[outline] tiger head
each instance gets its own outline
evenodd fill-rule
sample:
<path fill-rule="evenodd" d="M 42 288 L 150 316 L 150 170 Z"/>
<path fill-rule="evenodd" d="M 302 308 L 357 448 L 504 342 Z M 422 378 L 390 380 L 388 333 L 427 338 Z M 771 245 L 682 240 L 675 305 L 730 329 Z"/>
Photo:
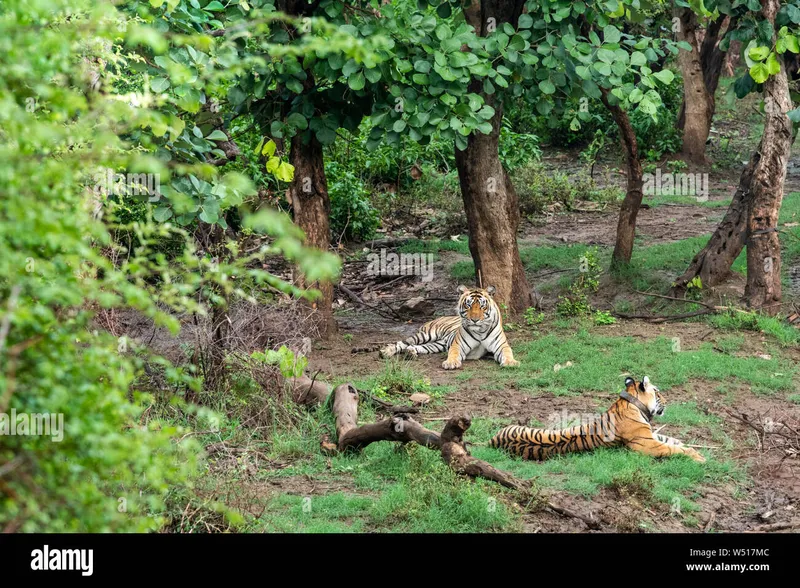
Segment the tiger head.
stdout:
<path fill-rule="evenodd" d="M 492 298 L 495 291 L 494 286 L 489 286 L 485 289 L 477 288 L 470 289 L 462 285 L 457 288 L 461 294 L 457 307 L 457 311 L 461 317 L 463 325 L 470 327 L 479 327 L 485 324 L 491 324 L 495 319 L 497 315 L 497 308 Z"/>
<path fill-rule="evenodd" d="M 636 398 L 646 406 L 649 411 L 651 416 L 660 416 L 664 413 L 666 404 L 664 398 L 660 393 L 659 389 L 650 382 L 649 377 L 645 376 L 641 381 L 637 383 L 634 378 L 628 377 L 625 381 L 626 392 Z"/>

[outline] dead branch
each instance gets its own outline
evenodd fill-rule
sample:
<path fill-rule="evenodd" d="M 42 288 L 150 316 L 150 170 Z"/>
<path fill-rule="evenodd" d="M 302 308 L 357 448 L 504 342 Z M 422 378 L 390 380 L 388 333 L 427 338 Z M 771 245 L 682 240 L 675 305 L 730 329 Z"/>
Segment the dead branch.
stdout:
<path fill-rule="evenodd" d="M 624 319 L 639 319 L 648 321 L 654 323 L 659 323 L 683 319 L 715 313 L 716 311 L 709 309 L 682 314 L 674 315 L 642 315 L 619 313 L 611 313 L 616 317 Z"/>
<path fill-rule="evenodd" d="M 342 384 L 334 390 L 333 412 L 335 417 L 338 444 L 332 444 L 326 434 L 322 439 L 320 445 L 324 453 L 361 449 L 374 442 L 387 440 L 407 443 L 412 441 L 431 449 L 439 449 L 443 459 L 455 472 L 474 478 L 481 478 L 496 482 L 501 485 L 527 495 L 531 489 L 530 481 L 517 479 L 510 473 L 497 469 L 489 463 L 471 456 L 463 438 L 471 423 L 471 417 L 463 414 L 449 418 L 441 434 L 428 430 L 406 413 L 396 414 L 390 419 L 361 426 L 357 426 L 358 392 L 351 384 Z M 599 522 L 546 500 L 545 506 L 558 514 L 583 521 L 590 529 L 600 529 Z"/>
<path fill-rule="evenodd" d="M 757 526 L 753 529 L 745 532 L 752 533 L 759 533 L 772 532 L 800 528 L 800 520 L 796 520 L 787 522 L 766 524 Z"/>
<path fill-rule="evenodd" d="M 317 406 L 323 404 L 330 393 L 330 387 L 324 381 L 315 381 L 319 372 L 317 372 L 312 379 L 305 374 L 297 378 L 293 378 L 287 381 L 292 391 L 292 397 L 295 402 L 304 406 Z"/>

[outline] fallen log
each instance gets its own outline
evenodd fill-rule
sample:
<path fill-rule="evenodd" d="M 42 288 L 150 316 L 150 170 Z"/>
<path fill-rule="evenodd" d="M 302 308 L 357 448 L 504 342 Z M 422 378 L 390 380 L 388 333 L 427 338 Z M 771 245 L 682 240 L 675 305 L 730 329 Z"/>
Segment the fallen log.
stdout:
<path fill-rule="evenodd" d="M 466 446 L 464 435 L 471 425 L 471 417 L 465 413 L 448 418 L 441 434 L 428 429 L 412 418 L 411 413 L 418 410 L 414 407 L 406 407 L 407 411 L 395 412 L 391 417 L 378 422 L 358 426 L 358 414 L 359 392 L 352 384 L 346 383 L 336 387 L 332 394 L 332 410 L 335 418 L 336 444 L 331 441 L 328 434 L 323 435 L 320 441 L 320 450 L 327 455 L 360 450 L 372 443 L 380 441 L 413 442 L 430 449 L 440 451 L 444 462 L 456 473 L 470 477 L 487 479 L 527 496 L 531 493 L 532 487 L 530 481 L 518 479 L 510 473 L 496 468 L 489 463 L 471 456 Z M 594 519 L 580 514 L 540 497 L 539 502 L 546 508 L 560 515 L 581 520 L 591 529 L 601 529 L 600 523 Z M 381 406 L 391 412 L 401 411 L 403 407 L 379 401 L 388 406 Z"/>
<path fill-rule="evenodd" d="M 342 384 L 334 390 L 333 412 L 335 417 L 338 443 L 338 450 L 342 452 L 352 449 L 362 449 L 373 442 L 385 440 L 397 441 L 405 443 L 413 441 L 428 448 L 439 449 L 441 445 L 441 440 L 438 434 L 425 428 L 410 417 L 408 413 L 397 413 L 391 418 L 375 423 L 357 426 L 358 391 L 351 384 Z"/>
<path fill-rule="evenodd" d="M 330 386 L 324 382 L 316 380 L 316 373 L 313 378 L 303 375 L 299 377 L 289 379 L 288 383 L 291 389 L 292 399 L 298 404 L 305 406 L 318 406 L 324 403 L 330 394 Z"/>

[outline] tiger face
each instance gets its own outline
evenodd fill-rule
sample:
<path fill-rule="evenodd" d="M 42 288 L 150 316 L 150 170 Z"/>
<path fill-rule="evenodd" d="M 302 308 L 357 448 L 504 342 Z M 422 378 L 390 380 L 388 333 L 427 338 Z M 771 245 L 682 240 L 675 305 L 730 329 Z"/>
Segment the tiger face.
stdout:
<path fill-rule="evenodd" d="M 664 414 L 666 403 L 664 397 L 661 395 L 659 389 L 650 382 L 649 377 L 645 376 L 638 384 L 634 379 L 629 377 L 625 381 L 626 391 L 633 396 L 639 399 L 647 408 L 652 416 L 660 416 Z"/>
<path fill-rule="evenodd" d="M 464 286 L 459 286 L 458 290 L 461 294 L 457 307 L 457 311 L 466 327 L 478 327 L 485 321 L 493 320 L 492 314 L 495 306 L 492 299 L 492 295 L 495 291 L 494 287 L 490 286 L 485 289 L 475 288 L 469 289 Z"/>

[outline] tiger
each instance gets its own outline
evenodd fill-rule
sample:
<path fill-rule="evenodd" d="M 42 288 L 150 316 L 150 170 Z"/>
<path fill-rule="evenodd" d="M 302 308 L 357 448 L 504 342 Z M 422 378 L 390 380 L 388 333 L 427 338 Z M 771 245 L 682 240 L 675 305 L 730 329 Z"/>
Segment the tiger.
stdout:
<path fill-rule="evenodd" d="M 646 375 L 639 383 L 629 376 L 625 381 L 625 389 L 609 410 L 601 415 L 594 422 L 559 430 L 537 429 L 514 425 L 503 428 L 490 441 L 489 445 L 532 460 L 543 460 L 554 455 L 592 450 L 599 447 L 624 446 L 636 451 L 655 457 L 684 454 L 701 463 L 706 459 L 695 449 L 685 446 L 680 440 L 653 432 L 651 417 L 664 414 L 666 403 L 658 388 L 652 384 Z"/>
<path fill-rule="evenodd" d="M 457 316 L 439 317 L 423 325 L 416 334 L 404 340 L 387 345 L 380 350 L 379 355 L 385 359 L 402 352 L 413 357 L 423 354 L 437 353 L 447 351 L 447 357 L 441 366 L 446 370 L 459 369 L 465 359 L 478 359 L 490 352 L 496 361 L 503 367 L 515 367 L 519 365 L 505 336 L 499 307 L 492 297 L 496 290 L 493 286 L 469 289 L 462 285 L 457 288 L 460 296 L 456 309 Z"/>

